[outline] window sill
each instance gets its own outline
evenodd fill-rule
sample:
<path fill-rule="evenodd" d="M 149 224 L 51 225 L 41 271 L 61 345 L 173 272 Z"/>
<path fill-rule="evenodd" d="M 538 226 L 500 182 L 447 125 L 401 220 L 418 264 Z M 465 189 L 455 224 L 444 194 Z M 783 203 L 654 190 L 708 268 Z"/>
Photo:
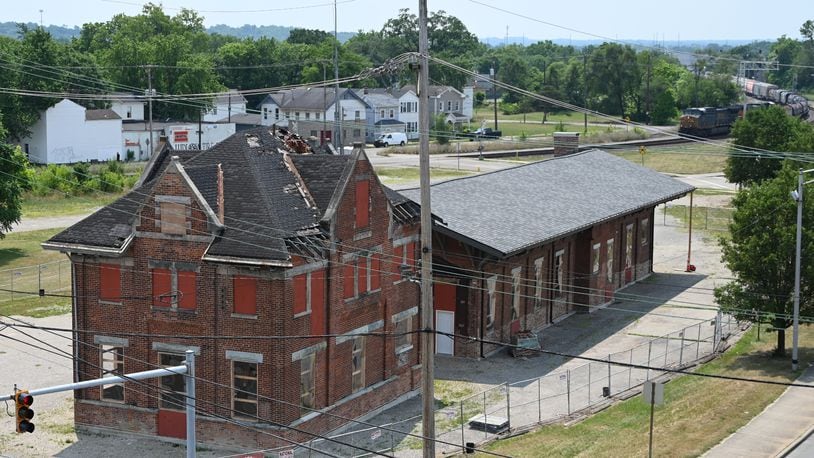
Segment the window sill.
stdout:
<path fill-rule="evenodd" d="M 298 313 L 293 316 L 294 319 L 310 315 L 312 313 L 311 310 L 306 310 L 306 311 Z"/>
<path fill-rule="evenodd" d="M 401 353 L 406 353 L 412 350 L 414 347 L 411 343 L 410 345 L 404 346 L 395 350 L 395 354 L 398 355 L 403 354 Z"/>
<path fill-rule="evenodd" d="M 354 234 L 353 241 L 356 241 L 372 237 L 372 230 L 367 228 L 363 228 L 365 229 L 359 230 Z"/>
<path fill-rule="evenodd" d="M 97 302 L 101 305 L 110 305 L 119 306 L 123 305 L 123 302 L 119 301 L 113 301 L 103 300 L 101 299 Z"/>
<path fill-rule="evenodd" d="M 255 314 L 249 314 L 231 313 L 231 317 L 233 318 L 248 319 L 257 320 L 258 318 L 259 317 Z"/>

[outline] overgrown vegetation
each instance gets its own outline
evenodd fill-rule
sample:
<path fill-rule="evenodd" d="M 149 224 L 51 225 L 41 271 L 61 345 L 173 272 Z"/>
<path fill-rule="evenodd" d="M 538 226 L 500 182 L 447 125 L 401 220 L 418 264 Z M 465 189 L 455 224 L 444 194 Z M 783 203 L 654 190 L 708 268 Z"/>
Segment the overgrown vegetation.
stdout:
<path fill-rule="evenodd" d="M 33 195 L 43 197 L 56 193 L 68 196 L 80 196 L 100 191 L 104 193 L 120 193 L 131 188 L 138 179 L 138 174 L 126 174 L 123 165 L 116 161 L 110 161 L 94 171 L 88 163 L 77 163 L 70 166 L 61 164 L 50 164 L 46 166 L 34 168 L 31 187 Z"/>

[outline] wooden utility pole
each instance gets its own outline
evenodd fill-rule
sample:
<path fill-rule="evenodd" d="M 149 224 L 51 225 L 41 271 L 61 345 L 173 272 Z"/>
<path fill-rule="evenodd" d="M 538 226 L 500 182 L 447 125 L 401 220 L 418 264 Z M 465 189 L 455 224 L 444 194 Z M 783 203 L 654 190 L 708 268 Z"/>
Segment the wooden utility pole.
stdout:
<path fill-rule="evenodd" d="M 145 67 L 147 71 L 148 77 L 148 111 L 149 119 L 148 121 L 150 134 L 149 132 L 149 157 L 151 157 L 155 150 L 153 138 L 153 125 L 152 123 L 153 119 L 152 100 L 153 96 L 152 81 L 152 69 L 156 67 L 156 65 L 146 65 Z"/>
<path fill-rule="evenodd" d="M 334 36 L 335 40 L 334 47 L 334 54 L 333 58 L 335 82 L 334 86 L 335 88 L 335 118 L 334 122 L 335 126 L 335 130 L 333 142 L 340 155 L 344 154 L 342 134 L 342 109 L 340 104 L 339 89 L 339 75 L 338 54 L 337 9 L 337 2 L 334 0 Z"/>
<path fill-rule="evenodd" d="M 422 323 L 421 346 L 422 381 L 422 400 L 423 454 L 425 458 L 435 458 L 434 389 L 434 347 L 432 279 L 432 229 L 430 189 L 429 150 L 429 128 L 430 122 L 428 56 L 427 7 L 427 0 L 419 0 L 419 72 L 417 89 L 419 101 L 419 125 L 420 139 L 419 148 L 420 170 L 421 272 L 421 315 Z"/>

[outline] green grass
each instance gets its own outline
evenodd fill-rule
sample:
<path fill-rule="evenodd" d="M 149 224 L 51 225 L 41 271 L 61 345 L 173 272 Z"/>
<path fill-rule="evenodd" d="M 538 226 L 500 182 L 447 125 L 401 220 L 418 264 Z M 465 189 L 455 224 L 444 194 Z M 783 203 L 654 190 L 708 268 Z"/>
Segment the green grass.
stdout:
<path fill-rule="evenodd" d="M 645 167 L 664 173 L 685 174 L 695 174 L 719 172 L 723 171 L 726 164 L 726 154 L 721 148 L 717 148 L 717 153 L 707 151 L 711 147 L 704 145 L 698 146 L 668 145 L 667 146 L 653 147 L 648 148 L 644 156 L 643 163 Z M 613 153 L 618 156 L 642 165 L 642 156 L 638 149 L 624 150 Z"/>
<path fill-rule="evenodd" d="M 382 183 L 386 185 L 402 184 L 419 181 L 419 167 L 381 167 L 375 170 Z M 431 179 L 449 179 L 471 175 L 471 172 L 446 169 L 434 168 L 430 170 Z"/>
<path fill-rule="evenodd" d="M 122 196 L 123 194 L 115 194 L 95 193 L 93 194 L 67 197 L 62 195 L 38 196 L 31 194 L 26 195 L 22 204 L 22 212 L 23 218 L 35 218 L 53 216 L 59 216 L 78 215 L 90 213 Z"/>
<path fill-rule="evenodd" d="M 785 387 L 689 376 L 683 376 L 665 385 L 665 404 L 655 408 L 654 451 L 655 456 L 699 456 L 748 422 L 783 392 Z M 613 406 L 577 424 L 570 426 L 556 425 L 544 427 L 536 432 L 497 442 L 487 448 L 492 451 L 516 457 L 566 456 L 599 457 L 646 456 L 648 448 L 649 407 L 637 396 Z M 778 358 L 770 356 L 776 340 L 776 335 L 763 333 L 761 342 L 755 340 L 756 331 L 752 328 L 736 345 L 720 358 L 701 367 L 698 372 L 785 382 L 792 382 L 801 373 L 789 371 L 789 357 Z M 800 342 L 811 342 L 814 332 L 810 326 L 801 327 Z M 814 356 L 814 348 L 807 346 L 801 348 L 802 360 L 811 360 Z M 791 340 L 791 333 L 787 333 L 787 340 Z"/>
<path fill-rule="evenodd" d="M 555 123 L 561 121 L 565 123 L 584 123 L 584 114 L 570 111 L 562 111 L 564 112 L 549 113 L 546 118 L 546 123 Z M 478 121 L 478 127 L 481 120 L 493 121 L 494 117 L 493 107 L 490 100 L 489 105 L 475 108 L 473 117 Z M 526 123 L 541 123 L 543 119 L 543 112 L 525 113 L 525 119 Z M 498 107 L 498 123 L 501 120 L 507 120 L 522 121 L 524 118 L 524 114 L 505 115 L 500 110 L 500 104 Z M 607 119 L 589 115 L 588 120 L 589 123 L 608 123 Z"/>
<path fill-rule="evenodd" d="M 0 313 L 38 317 L 63 314 L 70 311 L 71 301 L 70 297 L 38 297 L 35 293 L 42 287 L 48 294 L 71 295 L 71 272 L 65 256 L 58 252 L 46 251 L 41 248 L 40 243 L 57 233 L 62 229 L 49 229 L 47 230 L 13 233 L 7 235 L 0 244 L 0 298 Z M 15 290 L 15 293 L 3 290 Z"/>
<path fill-rule="evenodd" d="M 734 209 L 730 208 L 702 207 L 697 207 L 693 206 L 692 225 L 693 230 L 700 230 L 708 232 L 714 235 L 726 235 L 729 231 L 729 225 Z M 689 222 L 689 207 L 682 205 L 667 206 L 667 214 L 677 219 L 682 227 L 687 227 Z"/>

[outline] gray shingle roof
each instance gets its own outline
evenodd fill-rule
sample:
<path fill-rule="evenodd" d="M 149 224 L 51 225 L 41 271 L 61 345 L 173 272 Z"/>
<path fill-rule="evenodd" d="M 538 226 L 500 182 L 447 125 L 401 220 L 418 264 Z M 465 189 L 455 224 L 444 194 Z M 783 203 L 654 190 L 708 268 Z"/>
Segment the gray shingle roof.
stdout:
<path fill-rule="evenodd" d="M 85 115 L 85 119 L 89 121 L 98 120 L 114 120 L 121 119 L 121 117 L 111 109 L 96 109 L 92 110 L 86 110 Z"/>
<path fill-rule="evenodd" d="M 321 88 L 301 87 L 268 94 L 261 103 L 261 106 L 270 99 L 282 109 L 291 110 L 301 109 L 302 110 L 324 110 L 333 105 L 336 99 L 336 93 L 335 88 Z M 340 98 L 355 98 L 363 103 L 367 104 L 364 100 L 357 95 L 353 90 L 345 88 L 339 88 L 339 94 Z"/>
<path fill-rule="evenodd" d="M 599 150 L 588 151 L 504 170 L 435 184 L 431 189 L 432 213 L 446 223 L 446 229 L 506 255 L 553 240 L 612 218 L 626 214 L 677 198 L 693 190 L 692 186 Z M 419 189 L 399 191 L 417 204 L 420 200 Z"/>
<path fill-rule="evenodd" d="M 138 210 L 147 199 L 164 170 L 170 163 L 168 156 L 177 155 L 191 181 L 212 209 L 217 213 L 217 164 L 221 164 L 224 174 L 224 199 L 225 227 L 215 238 L 207 252 L 208 256 L 270 261 L 287 261 L 289 257 L 289 238 L 302 241 L 303 231 L 313 234 L 348 163 L 348 157 L 312 154 L 291 156 L 303 181 L 317 204 L 316 208 L 310 206 L 299 190 L 300 181 L 285 164 L 284 155 L 278 151 L 287 149 L 284 142 L 272 134 L 268 126 L 236 133 L 209 150 L 188 152 L 164 150 L 146 172 L 145 183 L 122 198 L 56 235 L 46 243 L 52 246 L 69 244 L 117 250 L 121 249 L 132 232 Z M 247 138 L 252 137 L 251 146 Z"/>

